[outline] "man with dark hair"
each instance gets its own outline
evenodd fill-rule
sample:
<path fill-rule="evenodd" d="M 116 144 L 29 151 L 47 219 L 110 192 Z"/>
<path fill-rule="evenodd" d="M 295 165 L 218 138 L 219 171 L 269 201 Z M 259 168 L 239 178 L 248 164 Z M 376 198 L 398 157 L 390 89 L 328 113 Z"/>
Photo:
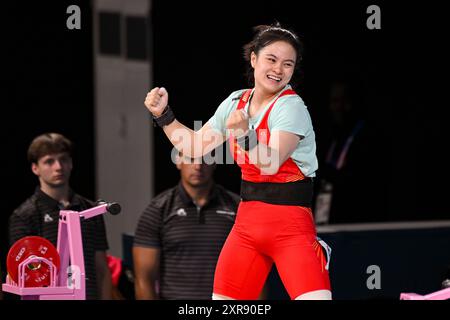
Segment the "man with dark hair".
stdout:
<path fill-rule="evenodd" d="M 82 211 L 94 206 L 93 202 L 77 194 L 71 189 L 69 182 L 72 169 L 72 142 L 59 133 L 46 133 L 35 138 L 30 145 L 28 151 L 28 159 L 31 164 L 31 170 L 39 178 L 39 185 L 36 189 L 34 194 L 18 207 L 11 216 L 9 222 L 9 241 L 11 246 L 21 238 L 32 235 L 44 237 L 50 241 L 56 246 L 58 233 L 58 219 L 60 210 Z M 102 215 L 82 222 L 83 244 L 86 278 L 86 298 L 90 300 L 97 299 L 111 299 L 112 285 L 111 275 L 107 265 L 106 252 L 108 246 L 104 221 Z"/>
<path fill-rule="evenodd" d="M 177 160 L 177 167 L 180 171 L 181 180 L 178 185 L 156 196 L 142 214 L 137 225 L 134 241 L 133 253 L 135 276 L 135 287 L 136 299 L 140 300 L 153 299 L 165 299 L 170 300 L 189 299 L 210 300 L 212 295 L 214 272 L 218 257 L 224 243 L 234 223 L 235 215 L 239 201 L 239 196 L 216 184 L 213 179 L 215 164 L 206 164 L 202 160 L 179 156 Z"/>

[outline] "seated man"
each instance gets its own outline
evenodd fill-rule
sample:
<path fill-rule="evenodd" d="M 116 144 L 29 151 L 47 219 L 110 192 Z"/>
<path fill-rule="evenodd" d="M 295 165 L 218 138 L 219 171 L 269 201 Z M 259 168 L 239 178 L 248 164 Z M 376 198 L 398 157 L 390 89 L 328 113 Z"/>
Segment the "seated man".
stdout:
<path fill-rule="evenodd" d="M 72 142 L 59 133 L 48 133 L 36 137 L 29 146 L 28 153 L 28 159 L 31 164 L 31 170 L 39 178 L 39 185 L 32 196 L 23 203 L 14 211 L 9 220 L 9 241 L 11 245 L 23 237 L 32 235 L 44 237 L 53 243 L 56 248 L 59 222 L 59 213 L 61 209 L 80 211 L 93 207 L 94 203 L 76 193 L 70 188 L 69 181 L 72 169 Z M 82 222 L 83 242 L 86 278 L 86 299 L 111 299 L 112 286 L 111 277 L 106 258 L 106 251 L 108 247 L 103 217 L 101 215 Z"/>
<path fill-rule="evenodd" d="M 177 162 L 177 166 L 181 174 L 181 180 L 178 185 L 156 196 L 144 211 L 139 219 L 134 240 L 133 255 L 135 274 L 135 290 L 137 299 L 201 299 L 206 300 L 212 298 L 213 281 L 216 263 L 222 247 L 234 223 L 235 215 L 239 201 L 239 196 L 216 184 L 212 177 L 216 165 L 207 165 L 197 158 L 197 165 L 193 159 L 180 156 Z"/>

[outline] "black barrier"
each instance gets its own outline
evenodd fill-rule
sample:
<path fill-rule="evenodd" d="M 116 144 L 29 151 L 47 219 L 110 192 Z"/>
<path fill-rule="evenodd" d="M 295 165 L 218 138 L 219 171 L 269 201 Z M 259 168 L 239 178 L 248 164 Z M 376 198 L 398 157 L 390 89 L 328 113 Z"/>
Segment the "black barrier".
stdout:
<path fill-rule="evenodd" d="M 334 300 L 398 300 L 401 292 L 413 292 L 424 295 L 439 290 L 443 281 L 448 274 L 450 263 L 450 221 L 436 221 L 428 222 L 366 224 L 318 226 L 318 234 L 332 249 L 330 265 L 330 277 Z M 285 300 L 289 298 L 279 278 L 276 268 L 273 268 L 267 280 L 267 299 L 272 300 Z M 133 236 L 123 234 L 124 263 L 132 269 L 132 257 L 131 252 Z"/>

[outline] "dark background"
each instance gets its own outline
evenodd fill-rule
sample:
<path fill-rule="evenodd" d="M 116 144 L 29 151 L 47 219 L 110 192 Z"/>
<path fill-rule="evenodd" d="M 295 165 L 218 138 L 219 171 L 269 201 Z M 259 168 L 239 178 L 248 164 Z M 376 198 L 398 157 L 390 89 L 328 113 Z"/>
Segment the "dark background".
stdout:
<path fill-rule="evenodd" d="M 33 193 L 37 182 L 26 159 L 28 145 L 35 136 L 47 132 L 60 132 L 70 138 L 75 144 L 74 167 L 72 178 L 73 188 L 88 197 L 95 198 L 94 113 L 92 23 L 92 12 L 88 1 L 65 1 L 36 3 L 31 1 L 23 2 L 9 1 L 4 3 L 1 10 L 2 69 L 2 111 L 0 128 L 2 140 L 1 171 L 2 191 L 0 232 L 1 236 L 0 252 L 3 272 L 5 268 L 5 257 L 8 251 L 7 236 L 7 225 L 8 217 L 17 206 Z M 82 26 L 81 30 L 74 31 L 66 29 L 66 8 L 72 4 L 79 4 L 81 9 Z"/>
<path fill-rule="evenodd" d="M 218 106 L 232 91 L 246 87 L 241 47 L 252 38 L 252 26 L 277 21 L 299 33 L 303 38 L 306 49 L 303 68 L 304 79 L 297 91 L 303 98 L 311 115 L 316 134 L 319 159 L 326 153 L 324 143 L 328 134 L 327 115 L 329 85 L 334 78 L 347 78 L 357 85 L 362 104 L 358 107 L 366 114 L 371 136 L 366 144 L 367 160 L 359 189 L 366 190 L 367 212 L 361 213 L 361 221 L 427 220 L 448 218 L 447 192 L 448 170 L 448 125 L 444 127 L 448 98 L 443 98 L 448 83 L 446 71 L 449 50 L 445 50 L 446 28 L 445 12 L 439 2 L 416 5 L 403 1 L 394 3 L 353 1 L 335 3 L 321 2 L 281 2 L 249 1 L 197 2 L 154 0 L 151 25 L 153 32 L 152 56 L 154 67 L 154 83 L 168 88 L 171 105 L 181 122 L 193 128 L 194 119 L 206 122 Z M 2 264 L 7 251 L 7 220 L 12 211 L 32 193 L 37 183 L 26 160 L 26 150 L 33 137 L 44 132 L 55 131 L 63 133 L 75 142 L 74 169 L 72 187 L 86 197 L 95 198 L 94 115 L 92 11 L 89 1 L 30 2 L 25 4 L 9 1 L 2 4 L 1 17 L 2 60 L 1 173 L 2 188 L 1 215 L 1 249 Z M 171 147 L 161 131 L 155 130 L 155 171 L 154 189 L 156 194 L 178 182 L 178 174 L 170 160 Z M 238 193 L 240 173 L 237 166 L 218 166 L 216 175 L 217 181 Z M 66 25 L 66 8 L 72 4 L 79 4 L 82 14 L 82 30 L 67 30 Z M 381 30 L 366 29 L 366 7 L 375 3 L 381 7 Z"/>

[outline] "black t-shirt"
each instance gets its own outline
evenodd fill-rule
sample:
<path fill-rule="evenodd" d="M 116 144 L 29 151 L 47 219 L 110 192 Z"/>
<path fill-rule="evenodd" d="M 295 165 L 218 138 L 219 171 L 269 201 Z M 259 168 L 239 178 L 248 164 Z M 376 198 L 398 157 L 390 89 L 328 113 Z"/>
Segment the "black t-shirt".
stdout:
<path fill-rule="evenodd" d="M 142 214 L 137 225 L 134 241 L 134 246 L 160 248 L 160 278 L 159 293 L 161 299 L 199 299 L 206 300 L 211 299 L 212 293 L 215 268 L 221 249 L 234 223 L 237 207 L 240 200 L 238 195 L 228 191 L 219 185 L 213 187 L 209 201 L 206 205 L 200 208 L 195 205 L 180 183 L 179 185 L 156 196 Z"/>
<path fill-rule="evenodd" d="M 16 209 L 10 217 L 9 222 L 9 242 L 11 247 L 18 240 L 26 236 L 40 236 L 46 238 L 56 247 L 57 243 L 59 220 L 59 211 L 62 209 L 66 210 L 81 211 L 88 209 L 94 206 L 93 202 L 75 193 L 71 192 L 70 199 L 70 206 L 63 209 L 60 203 L 46 194 L 38 187 L 33 195 L 29 198 Z M 95 258 L 95 251 L 108 251 L 108 246 L 104 221 L 102 215 L 81 221 L 83 241 L 83 250 L 85 263 L 86 283 L 86 299 L 91 300 L 98 299 L 98 293 L 96 277 Z"/>

